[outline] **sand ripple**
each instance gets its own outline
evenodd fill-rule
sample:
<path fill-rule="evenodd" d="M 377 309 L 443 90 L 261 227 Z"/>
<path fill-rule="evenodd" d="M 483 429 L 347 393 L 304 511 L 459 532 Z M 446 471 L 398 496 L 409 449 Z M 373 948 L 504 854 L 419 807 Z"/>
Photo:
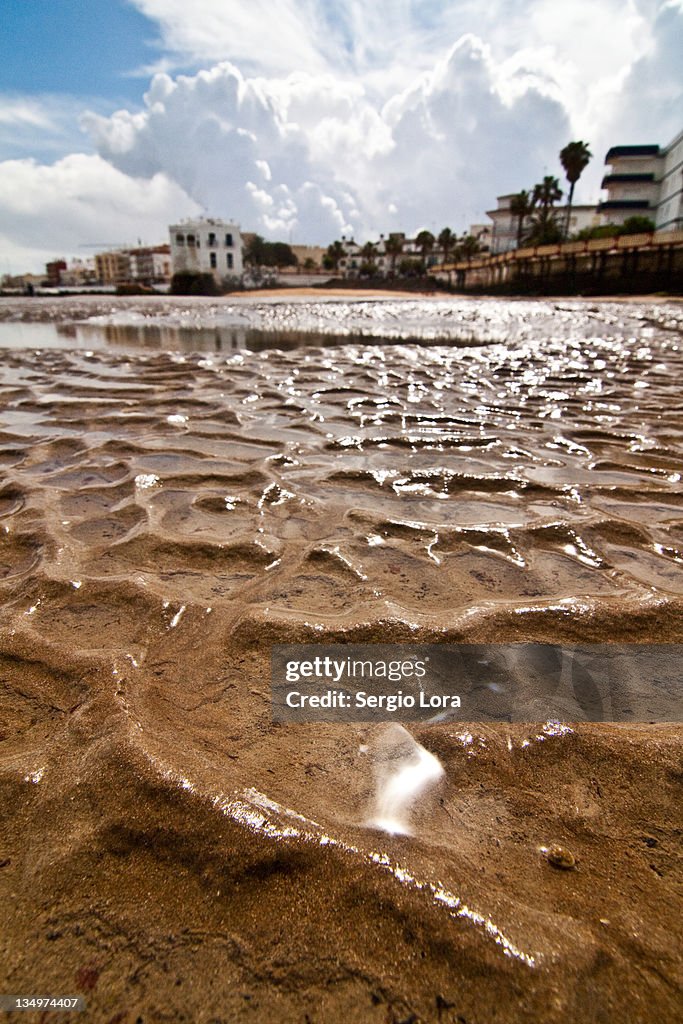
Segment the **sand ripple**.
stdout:
<path fill-rule="evenodd" d="M 537 1020 L 579 1019 L 589 991 L 599 1019 L 631 1019 L 636 992 L 673 1020 L 674 943 L 671 914 L 677 742 L 668 728 L 584 726 L 567 733 L 525 726 L 464 729 L 452 723 L 416 731 L 446 767 L 446 782 L 418 814 L 417 838 L 377 836 L 363 826 L 372 788 L 368 727 L 273 727 L 269 707 L 269 645 L 278 642 L 337 640 L 682 640 L 683 525 L 680 314 L 677 308 L 471 303 L 469 314 L 440 302 L 382 303 L 237 306 L 228 313 L 258 330 L 318 330 L 304 349 L 199 353 L 58 349 L 5 351 L 0 386 L 0 723 L 3 781 L 13 892 L 35 885 L 42 910 L 28 900 L 12 911 L 11 981 L 29 983 L 31 970 L 21 948 L 43 950 L 44 932 L 57 932 L 74 972 L 95 958 L 105 1004 L 133 991 L 126 950 L 143 936 L 155 948 L 135 999 L 153 1018 L 157 990 L 193 1019 L 180 984 L 190 951 L 206 976 L 228 973 L 202 996 L 208 1008 L 220 997 L 236 1019 L 292 1020 L 328 999 L 328 1019 L 366 1019 L 485 1020 L 512 987 Z M 545 863 L 540 850 L 555 843 L 569 844 L 580 865 L 569 882 Z M 145 303 L 115 304 L 112 310 L 72 309 L 72 316 L 96 312 L 113 326 L 151 317 Z M 198 303 L 191 311 L 205 326 L 229 315 L 218 305 Z M 57 940 L 41 979 L 61 979 Z M 32 868 L 23 867 L 27 842 L 40 852 Z M 321 336 L 345 333 L 347 344 L 331 346 Z M 180 307 L 171 301 L 162 315 L 177 321 Z M 108 977 L 105 950 L 119 967 Z M 3 309 L 21 319 L 22 304 Z"/>

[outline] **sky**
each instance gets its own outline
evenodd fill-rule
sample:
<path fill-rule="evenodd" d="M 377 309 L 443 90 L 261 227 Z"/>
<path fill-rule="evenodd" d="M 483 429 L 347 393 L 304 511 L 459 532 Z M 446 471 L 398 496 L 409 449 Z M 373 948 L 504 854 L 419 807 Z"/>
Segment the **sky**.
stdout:
<path fill-rule="evenodd" d="M 223 217 L 272 239 L 323 245 L 344 234 L 362 241 L 396 230 L 466 230 L 471 223 L 484 223 L 498 196 L 531 187 L 547 173 L 563 178 L 558 152 L 571 139 L 587 141 L 594 156 L 576 188 L 575 203 L 598 201 L 606 151 L 612 144 L 668 143 L 683 127 L 683 0 L 191 0 L 0 0 L 0 273 L 42 270 L 47 259 L 91 256 L 98 249 L 168 240 L 168 224 L 196 214 Z"/>

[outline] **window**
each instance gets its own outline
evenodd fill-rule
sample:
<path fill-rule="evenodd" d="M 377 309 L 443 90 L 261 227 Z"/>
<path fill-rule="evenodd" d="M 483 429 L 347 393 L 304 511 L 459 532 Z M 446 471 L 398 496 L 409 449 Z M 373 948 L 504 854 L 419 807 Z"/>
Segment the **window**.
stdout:
<path fill-rule="evenodd" d="M 231 233 L 226 233 L 225 238 L 225 244 L 228 248 L 233 246 L 233 237 Z"/>
<path fill-rule="evenodd" d="M 217 260 L 216 253 L 211 251 L 210 256 L 210 265 L 212 269 L 215 269 L 217 265 Z"/>
<path fill-rule="evenodd" d="M 194 246 L 195 244 L 195 236 L 192 234 L 188 234 L 187 237 L 187 242 L 188 246 Z"/>
<path fill-rule="evenodd" d="M 210 232 L 208 236 L 208 243 L 209 247 L 215 247 L 216 245 L 216 236 L 214 232 Z"/>
<path fill-rule="evenodd" d="M 233 269 L 233 254 L 228 252 L 227 257 L 227 265 L 228 269 Z"/>
<path fill-rule="evenodd" d="M 177 235 L 176 233 L 176 244 L 180 246 L 184 245 L 185 239 L 183 234 L 178 233 Z"/>

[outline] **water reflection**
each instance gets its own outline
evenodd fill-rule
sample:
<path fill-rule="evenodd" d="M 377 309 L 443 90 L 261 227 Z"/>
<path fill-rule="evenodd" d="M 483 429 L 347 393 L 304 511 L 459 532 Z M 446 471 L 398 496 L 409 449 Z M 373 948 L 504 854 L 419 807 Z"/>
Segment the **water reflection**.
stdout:
<path fill-rule="evenodd" d="M 244 349 L 252 349 L 247 335 L 254 332 L 240 326 L 221 326 L 201 328 L 150 324 L 132 325 L 106 324 L 102 325 L 77 325 L 77 335 L 83 339 L 90 339 L 91 347 L 130 348 L 149 350 L 194 352 L 223 352 L 228 353 Z"/>
<path fill-rule="evenodd" d="M 240 325 L 192 327 L 144 322 L 139 324 L 24 322 L 0 322 L 0 348 L 31 349 L 129 350 L 228 353 L 243 350 L 257 352 L 272 350 L 291 351 L 314 344 L 318 347 L 335 347 L 357 343 L 371 345 L 387 344 L 387 336 L 367 333 L 363 330 L 318 334 L 302 329 L 263 329 Z M 467 347 L 487 344 L 469 337 L 459 338 L 442 338 L 439 343 L 455 347 Z M 393 343 L 431 345 L 434 339 L 407 336 L 393 339 Z"/>
<path fill-rule="evenodd" d="M 78 340 L 75 326 L 71 324 L 56 324 L 52 322 L 30 322 L 0 321 L 0 349 L 59 349 L 81 347 L 86 347 L 82 339 Z"/>
<path fill-rule="evenodd" d="M 420 347 L 419 363 L 426 346 L 435 345 L 478 351 L 499 347 L 522 354 L 538 344 L 546 348 L 546 419 L 560 418 L 563 406 L 574 392 L 575 375 L 585 373 L 584 387 L 601 400 L 608 394 L 615 374 L 651 365 L 653 347 L 666 337 L 675 349 L 683 329 L 683 317 L 675 304 L 603 303 L 593 307 L 583 302 L 521 301 L 406 298 L 392 300 L 373 298 L 341 301 L 334 296 L 267 299 L 258 296 L 211 301 L 177 297 L 128 299 L 114 296 L 39 303 L 25 299 L 0 304 L 0 347 L 30 349 L 77 349 L 230 353 L 237 351 L 292 350 L 313 345 L 327 348 L 358 345 L 374 351 L 378 344 Z M 516 393 L 523 392 L 532 368 L 520 362 L 516 378 L 498 383 Z M 609 366 L 602 350 L 604 345 L 622 350 L 625 339 L 630 339 L 627 361 Z M 649 371 L 667 374 L 668 368 L 663 361 Z M 639 388 L 644 392 L 649 381 L 640 381 Z M 497 389 L 487 397 L 495 401 Z"/>

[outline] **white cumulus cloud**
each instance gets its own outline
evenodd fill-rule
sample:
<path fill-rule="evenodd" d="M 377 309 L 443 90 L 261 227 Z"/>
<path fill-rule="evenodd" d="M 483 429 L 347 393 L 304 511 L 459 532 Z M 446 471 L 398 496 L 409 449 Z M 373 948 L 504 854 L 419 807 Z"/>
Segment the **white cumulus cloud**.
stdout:
<path fill-rule="evenodd" d="M 428 72 L 420 73 L 400 92 L 380 100 L 361 82 L 299 72 L 284 79 L 246 78 L 235 65 L 225 62 L 192 76 L 155 76 L 142 113 L 119 112 L 110 117 L 88 115 L 83 119 L 100 155 L 124 173 L 145 176 L 164 171 L 194 200 L 214 213 L 238 218 L 245 226 L 264 232 L 323 242 L 346 230 L 360 235 L 400 228 L 411 232 L 423 226 L 442 227 L 446 222 L 461 228 L 492 204 L 506 166 L 506 188 L 519 188 L 538 177 L 545 160 L 562 146 L 570 131 L 567 114 L 544 75 L 528 68 L 520 85 L 514 68 L 511 84 L 487 46 L 474 36 L 465 36 Z"/>
<path fill-rule="evenodd" d="M 68 254 L 89 255 L 93 252 L 80 246 L 91 242 L 135 244 L 138 238 L 149 241 L 167 239 L 167 225 L 176 215 L 193 215 L 198 208 L 177 185 L 161 172 L 147 178 L 137 179 L 123 173 L 97 155 L 73 154 L 50 165 L 42 165 L 32 159 L 0 162 L 0 265 L 4 273 L 7 263 L 16 268 L 32 267 L 38 271 L 46 260 Z"/>
<path fill-rule="evenodd" d="M 0 222 L 6 262 L 33 251 L 33 261 L 71 251 L 85 242 L 165 238 L 167 222 L 200 210 L 232 219 L 269 237 L 323 243 L 352 232 L 361 240 L 382 231 L 450 227 L 459 230 L 483 219 L 499 194 L 533 186 L 544 174 L 562 175 L 557 153 L 572 138 L 588 142 L 595 156 L 577 187 L 577 202 L 597 201 L 605 151 L 616 143 L 667 142 L 681 127 L 683 6 L 680 0 L 513 0 L 453 0 L 348 0 L 344 4 L 307 0 L 129 0 L 157 24 L 163 51 L 141 107 L 104 115 L 92 107 L 79 119 L 93 152 L 67 156 L 51 164 L 12 159 L 0 164 Z M 26 97 L 0 98 L 0 132 L 50 133 L 49 111 Z"/>

